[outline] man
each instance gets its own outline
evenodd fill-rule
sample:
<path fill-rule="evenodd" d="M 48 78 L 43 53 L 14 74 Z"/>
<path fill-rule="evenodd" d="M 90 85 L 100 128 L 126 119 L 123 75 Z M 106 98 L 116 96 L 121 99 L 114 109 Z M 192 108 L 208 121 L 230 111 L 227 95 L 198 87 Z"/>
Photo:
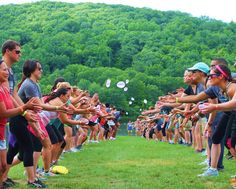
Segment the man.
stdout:
<path fill-rule="evenodd" d="M 21 47 L 19 43 L 15 41 L 11 40 L 8 40 L 4 42 L 2 46 L 2 58 L 7 65 L 8 66 L 9 74 L 9 78 L 5 85 L 8 87 L 12 96 L 15 100 L 16 101 L 18 106 L 21 106 L 23 103 L 19 96 L 18 97 L 17 91 L 15 87 L 15 83 L 14 74 L 12 70 L 12 66 L 20 60 L 21 54 Z M 7 166 L 7 171 L 4 173 L 3 178 L 3 185 L 6 188 L 16 184 L 15 183 L 12 179 L 8 178 L 7 177 L 8 172 L 10 167 L 10 165 Z M 22 115 L 29 121 L 33 122 L 37 120 L 37 117 L 35 113 L 30 111 L 25 111 Z M 28 180 L 32 182 L 35 180 L 34 172 L 33 171 L 33 167 L 26 167 L 26 171 L 28 176 Z M 38 183 L 38 185 L 41 185 L 41 183 Z"/>

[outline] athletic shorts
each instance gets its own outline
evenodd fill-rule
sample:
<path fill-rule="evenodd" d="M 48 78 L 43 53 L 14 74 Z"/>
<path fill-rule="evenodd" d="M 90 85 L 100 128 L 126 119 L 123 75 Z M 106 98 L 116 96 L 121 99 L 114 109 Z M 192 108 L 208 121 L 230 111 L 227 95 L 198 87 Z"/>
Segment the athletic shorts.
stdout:
<path fill-rule="evenodd" d="M 64 139 L 62 135 L 55 126 L 54 126 L 50 124 L 49 123 L 46 127 L 46 129 L 48 133 L 51 143 L 54 144 L 64 141 Z"/>

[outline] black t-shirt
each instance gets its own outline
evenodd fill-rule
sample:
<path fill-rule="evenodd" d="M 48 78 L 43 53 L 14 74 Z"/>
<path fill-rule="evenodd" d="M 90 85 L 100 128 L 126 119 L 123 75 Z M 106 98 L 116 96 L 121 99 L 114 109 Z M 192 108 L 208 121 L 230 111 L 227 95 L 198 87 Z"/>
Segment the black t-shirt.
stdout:
<path fill-rule="evenodd" d="M 194 95 L 194 92 L 191 86 L 190 85 L 185 89 L 184 93 L 187 95 Z"/>

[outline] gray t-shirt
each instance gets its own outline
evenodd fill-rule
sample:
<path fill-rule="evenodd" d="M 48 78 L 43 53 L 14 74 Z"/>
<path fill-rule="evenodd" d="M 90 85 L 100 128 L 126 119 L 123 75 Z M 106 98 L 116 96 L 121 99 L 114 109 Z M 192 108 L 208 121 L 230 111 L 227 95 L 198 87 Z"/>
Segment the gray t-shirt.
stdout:
<path fill-rule="evenodd" d="M 26 78 L 19 89 L 18 94 L 20 98 L 21 98 L 24 103 L 26 103 L 29 99 L 33 97 L 37 97 L 41 98 L 42 97 L 41 92 L 39 85 L 31 80 L 32 79 L 27 78 L 27 80 Z"/>

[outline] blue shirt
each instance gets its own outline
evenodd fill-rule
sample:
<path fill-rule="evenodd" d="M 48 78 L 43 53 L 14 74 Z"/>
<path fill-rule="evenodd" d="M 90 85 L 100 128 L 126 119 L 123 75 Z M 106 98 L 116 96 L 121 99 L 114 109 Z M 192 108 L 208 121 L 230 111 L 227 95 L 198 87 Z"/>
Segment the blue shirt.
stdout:
<path fill-rule="evenodd" d="M 29 99 L 33 97 L 37 97 L 41 98 L 42 97 L 41 92 L 39 85 L 31 80 L 32 79 L 26 78 L 28 79 L 25 79 L 20 88 L 18 92 L 19 97 L 21 98 L 24 103 L 26 103 Z"/>

